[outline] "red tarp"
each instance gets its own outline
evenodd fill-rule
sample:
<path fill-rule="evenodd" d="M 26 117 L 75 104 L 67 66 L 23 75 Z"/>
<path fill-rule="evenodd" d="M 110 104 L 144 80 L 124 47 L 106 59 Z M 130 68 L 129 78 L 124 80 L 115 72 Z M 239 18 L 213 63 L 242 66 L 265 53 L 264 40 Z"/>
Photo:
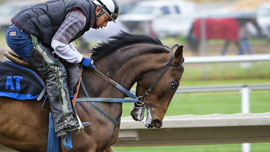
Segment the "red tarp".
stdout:
<path fill-rule="evenodd" d="M 205 19 L 206 33 L 206 38 L 207 40 L 212 39 L 223 39 L 232 41 L 237 42 L 239 39 L 238 35 L 240 27 L 236 19 L 230 18 L 223 18 L 219 19 L 211 18 L 207 18 Z M 201 19 L 197 19 L 194 23 L 194 27 L 193 32 L 195 35 L 197 39 L 201 40 L 201 35 L 200 29 L 201 31 L 201 24 L 200 26 Z"/>

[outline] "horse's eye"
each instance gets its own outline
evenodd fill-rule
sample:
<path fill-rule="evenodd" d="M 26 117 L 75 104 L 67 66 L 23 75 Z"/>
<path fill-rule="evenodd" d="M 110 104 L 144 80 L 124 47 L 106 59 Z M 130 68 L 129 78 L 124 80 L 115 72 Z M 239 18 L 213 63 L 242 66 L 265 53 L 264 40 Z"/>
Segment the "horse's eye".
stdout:
<path fill-rule="evenodd" d="M 170 88 L 172 89 L 176 89 L 178 85 L 177 86 L 177 82 L 173 81 L 171 81 L 170 84 Z"/>

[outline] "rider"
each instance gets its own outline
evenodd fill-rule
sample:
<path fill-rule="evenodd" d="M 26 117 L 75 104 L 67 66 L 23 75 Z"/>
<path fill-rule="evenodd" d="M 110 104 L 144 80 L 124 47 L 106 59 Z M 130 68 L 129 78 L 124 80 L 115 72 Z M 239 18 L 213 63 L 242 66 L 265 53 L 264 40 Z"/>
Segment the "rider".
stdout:
<path fill-rule="evenodd" d="M 109 21 L 115 21 L 118 16 L 119 7 L 116 0 L 52 0 L 34 5 L 23 10 L 17 14 L 11 19 L 12 23 L 6 33 L 6 40 L 8 45 L 13 51 L 30 64 L 32 68 L 38 72 L 46 81 L 47 96 L 50 102 L 51 111 L 54 119 L 55 131 L 58 137 L 65 135 L 69 132 L 76 130 L 82 129 L 83 127 L 79 125 L 79 118 L 75 112 L 72 104 L 70 101 L 70 95 L 67 83 L 67 73 L 63 61 L 72 64 L 80 64 L 84 67 L 95 69 L 92 59 L 85 57 L 76 50 L 71 42 L 78 38 L 91 28 L 95 28 L 96 29 L 106 27 Z"/>

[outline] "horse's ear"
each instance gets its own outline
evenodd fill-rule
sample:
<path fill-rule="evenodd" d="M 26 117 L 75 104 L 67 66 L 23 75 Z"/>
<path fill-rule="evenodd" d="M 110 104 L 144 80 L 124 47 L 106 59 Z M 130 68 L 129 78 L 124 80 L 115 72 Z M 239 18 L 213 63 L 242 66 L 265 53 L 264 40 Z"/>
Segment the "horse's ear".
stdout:
<path fill-rule="evenodd" d="M 175 61 L 174 62 L 178 64 L 183 62 L 184 58 L 183 57 L 183 45 L 179 46 L 176 48 L 174 56 L 175 56 Z M 175 47 L 174 45 L 173 49 Z"/>
<path fill-rule="evenodd" d="M 177 51 L 176 50 L 179 46 L 180 45 L 176 44 L 172 47 L 173 52 Z"/>

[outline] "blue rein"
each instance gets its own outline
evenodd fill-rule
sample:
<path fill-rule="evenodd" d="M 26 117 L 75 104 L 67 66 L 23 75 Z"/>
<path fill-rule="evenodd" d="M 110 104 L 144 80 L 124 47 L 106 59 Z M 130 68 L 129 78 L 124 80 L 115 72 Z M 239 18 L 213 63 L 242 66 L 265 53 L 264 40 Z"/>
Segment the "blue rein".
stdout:
<path fill-rule="evenodd" d="M 112 84 L 114 87 L 118 89 L 126 95 L 126 96 L 131 98 L 132 99 L 114 98 L 94 98 L 90 97 L 85 86 L 83 82 L 83 80 L 81 80 L 81 86 L 86 96 L 86 98 L 77 98 L 76 101 L 77 103 L 84 102 L 89 102 L 99 111 L 114 123 L 115 127 L 116 128 L 120 121 L 120 118 L 121 116 L 116 120 L 109 115 L 100 108 L 95 102 L 106 102 L 121 103 L 125 102 L 132 103 L 138 102 L 138 97 L 132 93 L 128 90 L 126 89 L 118 83 L 109 78 L 99 71 L 95 69 L 95 72 L 98 74 L 105 80 Z"/>
<path fill-rule="evenodd" d="M 116 103 L 129 102 L 136 102 L 138 101 L 138 97 L 136 96 L 132 93 L 119 84 L 118 83 L 115 85 L 113 86 L 115 87 L 125 94 L 127 96 L 133 99 L 114 98 L 91 98 L 88 93 L 83 82 L 83 79 L 81 82 L 81 86 L 84 92 L 87 97 L 85 98 L 78 98 L 77 97 L 76 102 L 80 103 L 78 102 L 112 102 Z"/>

